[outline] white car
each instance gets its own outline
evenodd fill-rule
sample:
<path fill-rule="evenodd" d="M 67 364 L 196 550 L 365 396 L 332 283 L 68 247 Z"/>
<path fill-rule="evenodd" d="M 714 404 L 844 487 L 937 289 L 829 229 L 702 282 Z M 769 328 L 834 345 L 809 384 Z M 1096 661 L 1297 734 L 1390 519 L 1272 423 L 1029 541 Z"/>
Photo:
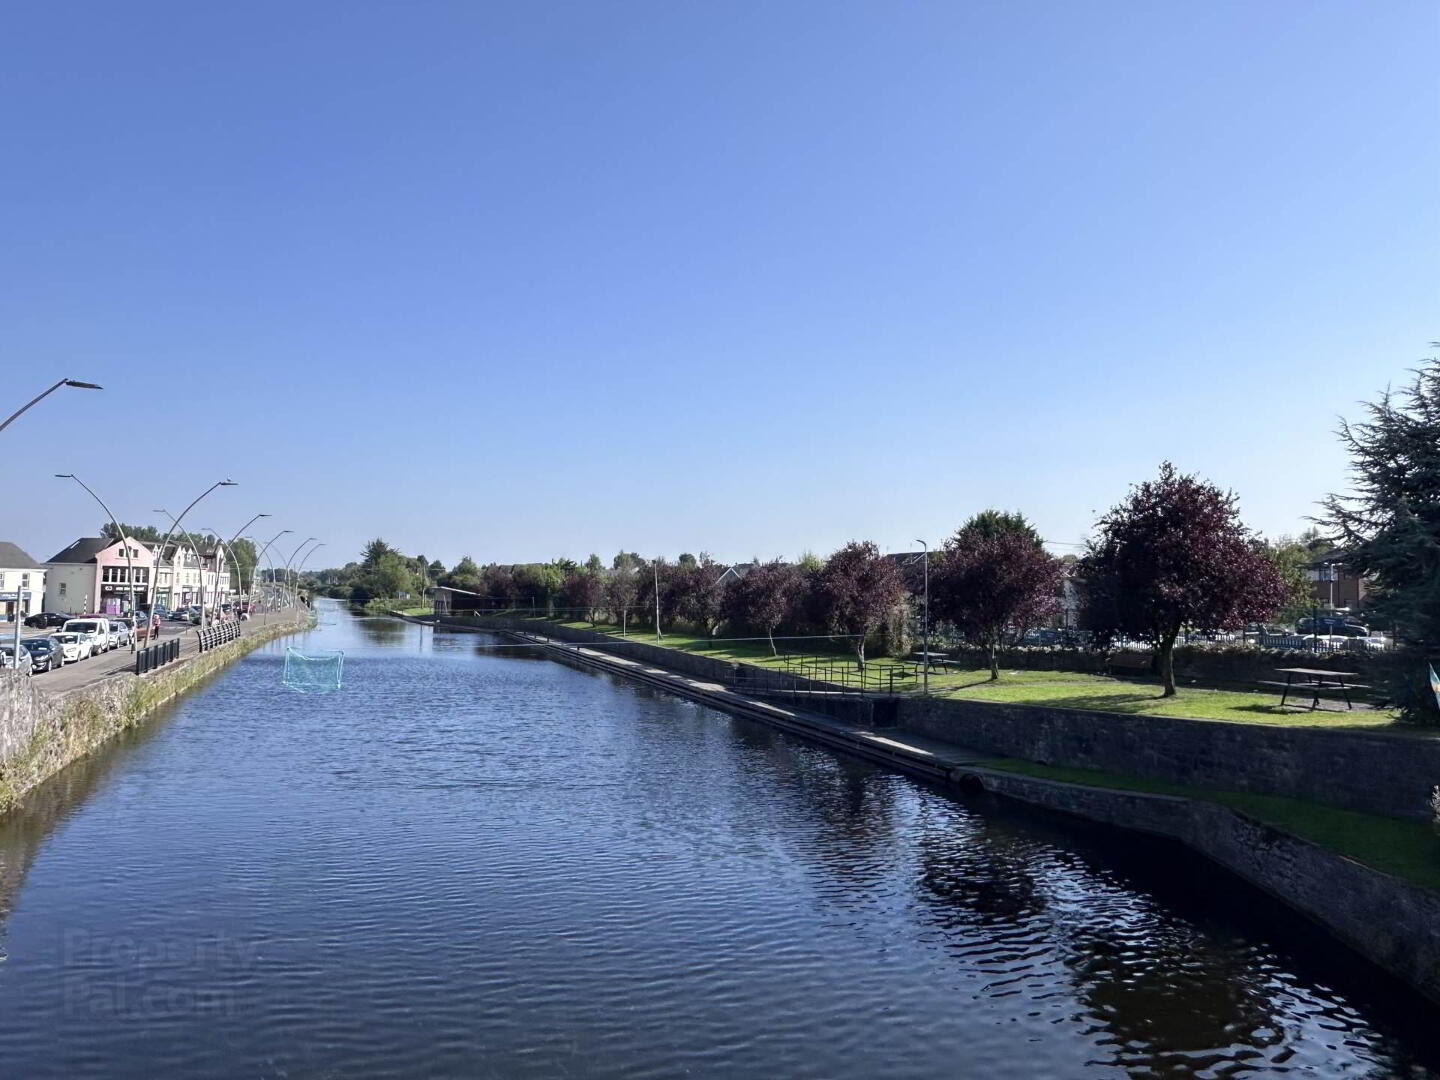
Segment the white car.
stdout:
<path fill-rule="evenodd" d="M 92 635 L 94 641 L 93 652 L 97 654 L 104 653 L 113 647 L 109 619 L 91 617 L 67 620 L 61 629 L 62 633 L 80 633 Z"/>
<path fill-rule="evenodd" d="M 72 663 L 88 658 L 93 655 L 95 643 L 95 636 L 89 633 L 67 632 L 62 631 L 53 635 L 61 644 L 65 663 Z"/>

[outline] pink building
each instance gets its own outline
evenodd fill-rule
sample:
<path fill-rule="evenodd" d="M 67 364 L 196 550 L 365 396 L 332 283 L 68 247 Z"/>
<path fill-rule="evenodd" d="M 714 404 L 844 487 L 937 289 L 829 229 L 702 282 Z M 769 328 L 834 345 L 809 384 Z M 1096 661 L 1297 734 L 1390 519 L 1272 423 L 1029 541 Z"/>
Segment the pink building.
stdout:
<path fill-rule="evenodd" d="M 130 610 L 131 585 L 130 570 L 134 569 L 134 598 L 137 609 L 147 607 L 154 566 L 154 554 L 145 544 L 127 537 L 123 542 L 103 537 L 80 538 L 53 557 L 46 566 L 45 610 L 68 614 L 83 614 L 87 613 L 122 614 Z"/>

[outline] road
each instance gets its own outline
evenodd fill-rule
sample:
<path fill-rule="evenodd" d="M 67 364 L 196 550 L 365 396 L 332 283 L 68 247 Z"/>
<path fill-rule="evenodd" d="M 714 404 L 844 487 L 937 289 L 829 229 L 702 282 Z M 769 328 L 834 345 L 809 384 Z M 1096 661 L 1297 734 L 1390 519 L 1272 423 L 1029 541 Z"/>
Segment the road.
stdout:
<path fill-rule="evenodd" d="M 34 676 L 37 688 L 50 693 L 61 693 L 90 685 L 118 672 L 133 671 L 136 653 L 126 646 Z M 181 639 L 181 656 L 193 655 L 198 649 L 198 628 L 183 622 L 164 620 L 158 641 L 167 641 L 177 637 Z M 295 608 L 258 614 L 243 623 L 242 634 L 247 635 L 258 629 L 296 618 Z M 13 623 L 0 623 L 0 638 L 7 642 L 12 641 Z M 47 636 L 43 631 L 28 630 L 22 634 L 22 639 Z"/>

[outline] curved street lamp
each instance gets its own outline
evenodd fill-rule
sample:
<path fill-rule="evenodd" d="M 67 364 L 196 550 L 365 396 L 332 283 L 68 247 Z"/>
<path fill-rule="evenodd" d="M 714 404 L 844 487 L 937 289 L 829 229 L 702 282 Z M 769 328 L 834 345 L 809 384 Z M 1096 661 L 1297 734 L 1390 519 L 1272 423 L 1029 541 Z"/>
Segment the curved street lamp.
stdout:
<path fill-rule="evenodd" d="M 285 564 L 284 571 L 286 574 L 286 584 L 287 588 L 291 588 L 293 593 L 292 580 L 290 570 L 293 562 L 300 550 L 313 541 L 317 541 L 319 539 L 314 537 L 309 537 L 299 545 L 297 547 Z"/>
<path fill-rule="evenodd" d="M 178 517 L 174 519 L 175 523 L 160 544 L 159 558 L 163 559 L 166 546 L 181 522 L 195 505 L 218 487 L 225 486 L 239 486 L 232 480 L 226 479 L 213 484 L 193 500 Z M 158 582 L 158 563 L 156 577 Z M 202 569 L 202 585 L 203 583 L 203 567 Z M 172 579 L 174 573 L 172 566 Z M 202 607 L 202 620 L 203 618 L 203 605 Z"/>
<path fill-rule="evenodd" d="M 235 532 L 227 543 L 227 547 L 233 560 L 233 545 L 250 526 L 257 520 L 272 516 L 267 513 L 258 513 L 239 528 Z M 238 584 L 243 587 L 238 591 L 244 595 L 243 583 L 243 574 L 239 570 L 239 564 L 237 563 Z M 252 567 L 251 585 L 253 589 L 255 573 L 255 568 Z"/>
<path fill-rule="evenodd" d="M 116 531 L 116 540 L 122 544 L 127 564 L 128 590 L 130 601 L 130 615 L 133 620 L 135 613 L 134 593 L 135 589 L 135 576 L 129 539 L 113 513 L 94 491 L 74 474 L 54 474 L 56 478 L 71 479 L 81 486 L 101 507 L 105 511 Z M 135 651 L 136 645 L 133 632 L 130 636 L 131 651 Z M 98 610 L 100 598 L 97 594 L 96 598 Z M 17 601 L 17 613 L 19 607 Z"/>
<path fill-rule="evenodd" d="M 202 534 L 210 534 L 214 536 L 217 543 L 226 552 L 226 557 L 230 564 L 237 567 L 236 573 L 238 574 L 238 562 L 235 557 L 234 552 L 231 546 L 230 542 L 225 541 L 217 530 L 201 527 Z M 219 583 L 218 570 L 217 568 L 217 593 Z"/>
<path fill-rule="evenodd" d="M 294 530 L 286 529 L 278 533 L 268 541 L 265 544 L 257 555 L 257 566 L 258 568 L 260 558 L 264 556 L 266 552 L 280 537 L 292 532 Z M 273 587 L 275 580 L 275 561 L 272 557 L 270 564 L 271 568 L 270 577 L 270 583 Z"/>
<path fill-rule="evenodd" d="M 305 563 L 320 547 L 327 546 L 322 542 L 317 544 L 307 552 L 297 567 L 295 573 L 297 588 L 296 592 L 298 601 L 298 583 Z M 296 616 L 298 621 L 299 613 L 299 609 L 297 604 Z"/>
<path fill-rule="evenodd" d="M 66 378 L 59 381 L 38 395 L 13 413 L 0 424 L 0 431 L 2 431 L 12 423 L 21 415 L 56 390 L 66 386 L 75 388 L 100 390 L 104 388 L 96 384 Z"/>

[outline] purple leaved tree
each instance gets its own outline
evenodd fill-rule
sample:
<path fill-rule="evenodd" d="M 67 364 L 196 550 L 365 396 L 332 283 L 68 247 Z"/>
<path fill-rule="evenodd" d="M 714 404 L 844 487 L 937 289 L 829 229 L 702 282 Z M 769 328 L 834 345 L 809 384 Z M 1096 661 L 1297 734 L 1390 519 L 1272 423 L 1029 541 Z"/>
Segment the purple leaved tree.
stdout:
<path fill-rule="evenodd" d="M 1087 595 L 1087 624 L 1102 641 L 1125 635 L 1150 641 L 1156 647 L 1164 696 L 1174 696 L 1173 650 L 1180 631 L 1187 626 L 1200 630 L 1232 629 L 1271 617 L 1286 599 L 1286 583 L 1261 541 L 1240 522 L 1235 496 L 1191 475 L 1180 474 L 1166 461 L 1157 479 L 1134 486 L 1129 496 L 1103 516 L 1079 568 Z"/>
<path fill-rule="evenodd" d="M 1022 515 L 987 510 L 975 516 L 947 540 L 931 583 L 931 601 L 937 617 L 953 622 L 963 635 L 986 649 L 992 681 L 999 678 L 997 651 L 1007 635 L 1032 628 L 1054 609 L 1061 563 L 1045 551 L 1037 533 Z"/>
<path fill-rule="evenodd" d="M 879 628 L 902 598 L 905 591 L 902 577 L 894 561 L 883 557 L 873 542 L 851 542 L 832 554 L 817 575 L 819 602 L 830 632 L 846 634 L 856 655 L 858 668 L 865 670 L 865 638 Z"/>

